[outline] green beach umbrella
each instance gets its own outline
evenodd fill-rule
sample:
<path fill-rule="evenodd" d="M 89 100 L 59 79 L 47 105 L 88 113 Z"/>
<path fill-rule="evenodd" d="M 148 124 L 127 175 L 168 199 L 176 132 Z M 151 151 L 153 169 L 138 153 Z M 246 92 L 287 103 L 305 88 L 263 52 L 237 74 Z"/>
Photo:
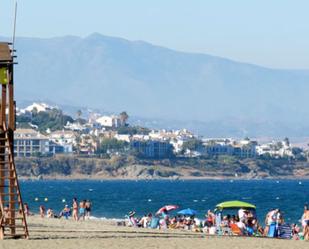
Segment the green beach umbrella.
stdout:
<path fill-rule="evenodd" d="M 256 209 L 256 206 L 252 204 L 245 202 L 234 200 L 236 201 L 229 201 L 220 203 L 216 205 L 216 207 L 218 210 L 229 209 L 235 209 L 239 208 L 250 209 Z"/>

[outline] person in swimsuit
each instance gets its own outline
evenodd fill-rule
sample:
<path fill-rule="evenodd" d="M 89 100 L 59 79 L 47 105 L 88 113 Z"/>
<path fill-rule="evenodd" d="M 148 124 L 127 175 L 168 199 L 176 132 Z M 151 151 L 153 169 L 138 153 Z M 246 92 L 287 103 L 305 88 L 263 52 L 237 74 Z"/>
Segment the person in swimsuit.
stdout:
<path fill-rule="evenodd" d="M 78 216 L 78 206 L 77 199 L 75 198 L 73 198 L 72 211 L 73 209 L 72 213 L 72 216 L 75 221 L 78 221 L 79 217 Z"/>
<path fill-rule="evenodd" d="M 85 211 L 86 205 L 86 200 L 84 200 L 80 202 L 79 205 L 79 218 L 82 218 L 82 220 L 85 220 L 85 213 L 86 209 Z"/>
<path fill-rule="evenodd" d="M 91 204 L 90 200 L 87 200 L 85 203 L 85 206 L 86 216 L 88 220 L 90 218 L 91 210 Z"/>
<path fill-rule="evenodd" d="M 304 238 L 305 240 L 309 240 L 309 210 L 307 205 L 305 205 L 304 210 L 303 216 L 302 218 L 303 228 L 303 232 Z"/>
<path fill-rule="evenodd" d="M 40 213 L 40 217 L 43 218 L 45 217 L 45 207 L 42 205 L 40 205 L 39 209 Z"/>
<path fill-rule="evenodd" d="M 71 209 L 67 206 L 69 205 L 65 205 L 64 209 L 61 211 L 59 216 L 60 218 L 64 216 L 66 220 L 67 219 L 68 219 L 71 214 Z"/>

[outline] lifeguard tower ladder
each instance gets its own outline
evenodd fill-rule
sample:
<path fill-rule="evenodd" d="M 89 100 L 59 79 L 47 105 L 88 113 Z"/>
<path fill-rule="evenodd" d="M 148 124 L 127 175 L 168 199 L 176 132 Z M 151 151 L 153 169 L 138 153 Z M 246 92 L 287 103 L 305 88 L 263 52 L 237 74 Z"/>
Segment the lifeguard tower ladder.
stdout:
<path fill-rule="evenodd" d="M 15 119 L 15 109 L 13 76 L 14 58 L 14 50 L 11 46 L 12 43 L 0 42 L 0 83 L 2 90 L 0 112 L 0 239 L 9 238 L 28 238 L 28 231 L 24 209 L 20 190 L 17 175 L 14 159 L 14 141 Z"/>

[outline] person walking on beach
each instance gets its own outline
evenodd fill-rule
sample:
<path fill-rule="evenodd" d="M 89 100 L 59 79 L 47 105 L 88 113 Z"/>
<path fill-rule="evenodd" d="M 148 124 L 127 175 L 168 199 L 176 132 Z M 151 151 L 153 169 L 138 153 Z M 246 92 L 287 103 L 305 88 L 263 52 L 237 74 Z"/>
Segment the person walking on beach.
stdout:
<path fill-rule="evenodd" d="M 73 198 L 72 211 L 72 216 L 75 221 L 78 221 L 79 217 L 78 216 L 78 207 L 77 198 Z"/>

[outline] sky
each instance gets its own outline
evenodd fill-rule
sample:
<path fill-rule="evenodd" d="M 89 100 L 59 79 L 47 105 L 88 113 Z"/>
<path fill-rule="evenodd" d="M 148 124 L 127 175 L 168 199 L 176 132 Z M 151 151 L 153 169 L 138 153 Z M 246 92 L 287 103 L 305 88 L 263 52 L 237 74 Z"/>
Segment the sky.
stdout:
<path fill-rule="evenodd" d="M 17 36 L 46 38 L 56 36 L 73 35 L 85 37 L 92 33 L 96 32 L 106 35 L 120 37 L 132 40 L 140 40 L 182 51 L 204 53 L 274 68 L 309 69 L 309 0 L 303 0 L 86 0 L 18 0 Z M 0 36 L 11 36 L 14 0 L 0 0 Z"/>

